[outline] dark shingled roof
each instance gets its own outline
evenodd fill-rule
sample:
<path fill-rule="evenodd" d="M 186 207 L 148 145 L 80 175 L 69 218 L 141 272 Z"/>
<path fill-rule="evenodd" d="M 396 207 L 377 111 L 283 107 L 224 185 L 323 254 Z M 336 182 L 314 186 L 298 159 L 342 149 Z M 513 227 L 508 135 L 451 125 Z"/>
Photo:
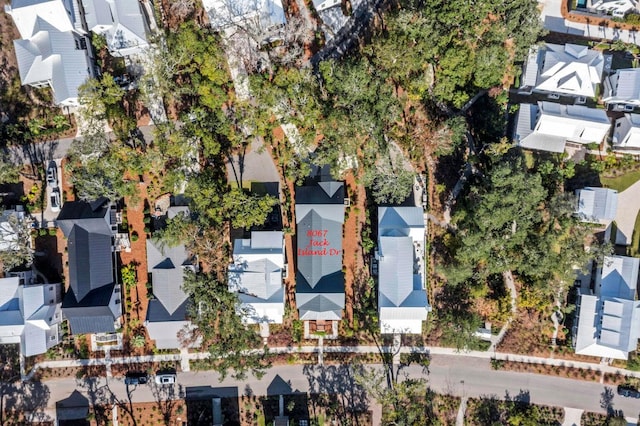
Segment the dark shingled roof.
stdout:
<path fill-rule="evenodd" d="M 182 302 L 182 303 L 176 310 L 171 313 L 169 313 L 163 304 L 157 299 L 150 300 L 148 305 L 146 321 L 153 322 L 176 321 L 185 321 L 188 311 L 190 301 L 188 299 Z"/>
<path fill-rule="evenodd" d="M 91 291 L 80 301 L 77 300 L 73 291 L 68 291 L 65 295 L 62 305 L 64 316 L 69 320 L 72 334 L 78 334 L 108 332 L 115 332 L 114 324 L 115 318 L 109 307 L 115 284 L 110 284 Z"/>

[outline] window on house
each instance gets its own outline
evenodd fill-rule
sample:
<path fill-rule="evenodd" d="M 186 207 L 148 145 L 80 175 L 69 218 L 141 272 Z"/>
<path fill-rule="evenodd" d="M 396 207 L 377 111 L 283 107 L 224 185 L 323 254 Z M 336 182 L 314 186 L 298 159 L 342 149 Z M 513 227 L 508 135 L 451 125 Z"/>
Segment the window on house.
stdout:
<path fill-rule="evenodd" d="M 51 285 L 49 288 L 49 291 L 53 291 L 54 289 L 53 285 L 52 287 Z"/>
<path fill-rule="evenodd" d="M 50 336 L 50 340 L 52 341 L 56 341 L 56 336 L 54 335 L 52 336 Z"/>

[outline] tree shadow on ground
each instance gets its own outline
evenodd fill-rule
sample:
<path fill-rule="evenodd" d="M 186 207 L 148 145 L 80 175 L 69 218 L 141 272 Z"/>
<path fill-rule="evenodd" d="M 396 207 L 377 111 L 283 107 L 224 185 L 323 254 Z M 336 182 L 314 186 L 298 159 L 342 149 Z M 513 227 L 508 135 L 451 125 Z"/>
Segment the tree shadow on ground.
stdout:
<path fill-rule="evenodd" d="M 224 387 L 197 386 L 193 387 L 186 387 L 184 397 L 187 407 L 187 413 L 188 417 L 187 422 L 189 425 L 214 424 L 214 399 L 219 399 L 219 405 L 220 413 L 216 414 L 222 416 L 224 426 L 238 425 L 240 417 L 239 404 L 239 392 L 238 387 Z M 245 388 L 245 395 L 251 395 L 253 392 L 248 385 Z"/>
<path fill-rule="evenodd" d="M 347 365 L 324 366 L 314 365 L 305 365 L 303 371 L 309 383 L 312 406 L 315 414 L 320 406 L 336 417 L 347 420 L 358 425 L 358 414 L 369 411 L 369 398 L 364 388 L 357 384 L 351 367 Z"/>

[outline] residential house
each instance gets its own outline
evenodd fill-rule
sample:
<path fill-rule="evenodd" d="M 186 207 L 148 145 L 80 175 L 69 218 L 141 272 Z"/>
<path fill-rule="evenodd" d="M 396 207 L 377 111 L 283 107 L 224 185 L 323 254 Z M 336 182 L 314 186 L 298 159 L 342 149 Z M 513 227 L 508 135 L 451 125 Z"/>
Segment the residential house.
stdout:
<path fill-rule="evenodd" d="M 602 52 L 590 49 L 586 46 L 570 44 L 560 45 L 547 43 L 539 46 L 533 46 L 529 53 L 522 77 L 521 93 L 539 93 L 548 94 L 552 97 L 561 95 L 575 97 L 582 102 L 586 102 L 586 98 L 597 97 L 604 72 L 610 70 L 611 56 L 603 56 Z"/>
<path fill-rule="evenodd" d="M 576 148 L 586 144 L 595 143 L 599 144 L 603 143 L 611 128 L 611 124 L 605 111 L 600 109 L 593 109 L 578 105 L 565 105 L 549 102 L 540 102 L 536 105 L 530 104 L 520 104 L 515 128 L 514 141 L 524 149 L 561 153 L 568 147 Z"/>
<path fill-rule="evenodd" d="M 237 293 L 244 313 L 243 320 L 247 323 L 270 323 L 281 324 L 284 316 L 284 295 L 283 279 L 284 257 L 284 243 L 282 231 L 252 231 L 250 239 L 235 239 L 233 250 L 233 263 L 230 267 L 228 276 L 229 290 Z"/>
<path fill-rule="evenodd" d="M 609 15 L 615 18 L 623 18 L 630 13 L 638 13 L 637 5 L 637 1 L 633 0 L 599 0 L 595 2 L 589 10 L 598 13 Z"/>
<path fill-rule="evenodd" d="M 114 56 L 119 57 L 140 53 L 149 46 L 147 38 L 147 25 L 141 10 L 141 6 L 138 0 L 82 0 L 85 20 L 89 30 L 93 32 L 104 36 L 110 53 Z"/>
<path fill-rule="evenodd" d="M 337 6 L 341 7 L 342 3 L 341 0 L 313 0 L 313 5 L 315 10 L 319 13 L 323 11 Z"/>
<path fill-rule="evenodd" d="M 19 344 L 21 355 L 26 356 L 32 356 L 44 353 L 50 348 L 58 344 L 60 336 L 59 325 L 62 320 L 61 303 L 61 287 L 59 283 L 51 284 L 34 284 L 31 271 L 18 275 L 14 275 L 0 279 L 0 344 Z"/>
<path fill-rule="evenodd" d="M 631 114 L 627 113 L 615 121 L 612 140 L 612 147 L 614 151 L 637 154 L 640 149 L 640 114 Z"/>
<path fill-rule="evenodd" d="M 324 331 L 327 326 L 333 331 L 333 322 L 341 319 L 345 301 L 344 286 L 344 275 L 342 269 L 342 234 L 345 215 L 345 191 L 343 182 L 313 180 L 303 186 L 296 188 L 295 199 L 295 210 L 297 226 L 297 245 L 296 302 L 301 320 L 314 322 L 315 330 Z"/>
<path fill-rule="evenodd" d="M 79 6 L 76 0 L 13 0 L 10 6 L 5 6 L 5 11 L 12 17 L 22 39 L 14 41 L 20 78 L 23 85 L 39 88 L 49 86 L 52 90 L 55 104 L 62 106 L 78 106 L 78 87 L 93 75 L 89 54 L 87 37 L 82 25 Z"/>
<path fill-rule="evenodd" d="M 117 230 L 115 207 L 104 197 L 93 202 L 77 201 L 65 202 L 57 219 L 58 224 L 67 239 L 68 263 L 69 274 L 68 279 L 69 287 L 64 297 L 62 307 L 64 317 L 68 320 L 72 334 L 101 333 L 113 333 L 117 328 L 115 324 L 122 314 L 120 286 L 115 284 L 114 236 Z"/>
<path fill-rule="evenodd" d="M 0 251 L 18 251 L 27 238 L 29 242 L 31 241 L 30 234 L 31 231 L 25 225 L 26 218 L 24 210 L 22 206 L 16 206 L 16 209 L 4 210 L 0 218 Z M 20 235 L 25 232 L 29 233 L 29 235 Z"/>
<path fill-rule="evenodd" d="M 422 207 L 378 207 L 378 247 L 376 253 L 376 259 L 378 263 L 378 306 L 381 333 L 401 333 L 422 334 L 422 322 L 427 319 L 429 308 L 425 286 L 425 232 L 424 215 Z"/>
<path fill-rule="evenodd" d="M 616 218 L 618 199 L 618 192 L 612 189 L 596 187 L 587 187 L 576 190 L 577 202 L 576 214 L 585 222 L 598 223 L 607 225 Z"/>
<path fill-rule="evenodd" d="M 614 72 L 604 80 L 604 89 L 603 100 L 607 108 L 619 111 L 633 111 L 635 107 L 640 106 L 640 69 L 636 68 L 619 69 Z"/>
<path fill-rule="evenodd" d="M 189 255 L 184 245 L 169 247 L 153 240 L 147 239 L 147 269 L 151 280 L 153 295 L 153 299 L 149 300 L 145 325 L 151 339 L 155 340 L 157 349 L 168 349 L 181 348 L 185 346 L 178 337 L 179 333 L 188 331 L 192 323 L 187 319 L 190 300 L 182 288 L 184 281 L 184 270 L 196 271 L 193 257 Z"/>
<path fill-rule="evenodd" d="M 637 299 L 637 293 L 638 275 L 640 267 L 640 259 L 621 256 L 606 256 L 602 264 L 598 269 L 595 286 L 595 292 L 588 291 L 579 295 L 577 324 L 574 328 L 576 354 L 594 356 L 611 359 L 627 359 L 628 353 L 637 349 L 638 341 L 640 334 L 640 303 Z"/>
<path fill-rule="evenodd" d="M 218 31 L 234 25 L 248 26 L 251 30 L 264 33 L 281 27 L 286 24 L 286 20 L 283 7 L 281 0 L 202 0 L 204 8 L 208 15 L 211 26 Z"/>

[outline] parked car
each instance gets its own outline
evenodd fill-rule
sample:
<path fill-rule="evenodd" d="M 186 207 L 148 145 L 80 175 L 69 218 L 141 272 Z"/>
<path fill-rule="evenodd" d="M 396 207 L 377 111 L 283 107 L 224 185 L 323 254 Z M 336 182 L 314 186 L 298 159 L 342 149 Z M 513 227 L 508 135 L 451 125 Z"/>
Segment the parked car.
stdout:
<path fill-rule="evenodd" d="M 58 186 L 57 171 L 57 165 L 54 161 L 50 161 L 48 165 L 46 173 L 47 175 L 47 186 L 51 188 L 57 188 Z"/>
<path fill-rule="evenodd" d="M 61 202 L 60 192 L 58 188 L 56 188 L 51 191 L 50 196 L 50 207 L 52 212 L 60 212 Z"/>
<path fill-rule="evenodd" d="M 162 374 L 157 374 L 155 377 L 155 381 L 157 384 L 164 385 L 172 384 L 176 383 L 176 374 L 174 373 L 160 373 Z"/>
<path fill-rule="evenodd" d="M 148 381 L 148 374 L 145 372 L 127 372 L 126 376 L 125 377 L 125 384 L 130 385 L 146 384 Z"/>
<path fill-rule="evenodd" d="M 637 389 L 631 386 L 625 385 L 619 385 L 617 388 L 617 394 L 626 397 L 635 398 L 639 398 L 640 400 L 640 391 Z"/>

